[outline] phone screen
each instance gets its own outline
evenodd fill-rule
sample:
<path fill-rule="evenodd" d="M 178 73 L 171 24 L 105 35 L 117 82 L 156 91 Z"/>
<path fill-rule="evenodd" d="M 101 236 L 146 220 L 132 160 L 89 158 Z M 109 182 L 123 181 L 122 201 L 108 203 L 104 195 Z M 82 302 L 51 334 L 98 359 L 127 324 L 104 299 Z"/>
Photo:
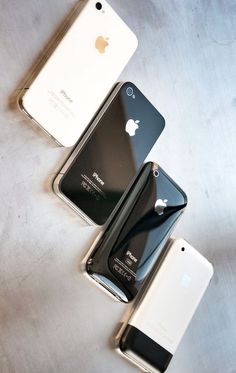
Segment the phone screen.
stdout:
<path fill-rule="evenodd" d="M 93 221 L 99 225 L 104 225 L 111 214 L 134 179 L 139 169 L 163 130 L 165 125 L 164 118 L 138 89 L 133 83 L 125 83 L 120 89 L 106 111 L 67 171 L 61 180 L 60 187 L 61 192 Z"/>

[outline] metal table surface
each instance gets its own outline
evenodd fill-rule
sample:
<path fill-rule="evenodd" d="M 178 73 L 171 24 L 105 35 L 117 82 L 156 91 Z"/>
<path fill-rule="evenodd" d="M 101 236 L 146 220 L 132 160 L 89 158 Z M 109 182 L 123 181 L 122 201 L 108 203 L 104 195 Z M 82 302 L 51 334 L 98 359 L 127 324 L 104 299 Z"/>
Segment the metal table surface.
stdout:
<path fill-rule="evenodd" d="M 22 79 L 45 47 L 53 34 L 75 3 L 75 0 L 24 0 L 0 0 L 0 160 L 1 164 L 0 191 L 1 208 L 0 213 L 0 373 L 78 373 L 139 372 L 137 368 L 114 352 L 111 346 L 112 336 L 127 306 L 115 302 L 90 282 L 79 270 L 79 263 L 98 231 L 94 228 L 85 226 L 78 216 L 59 200 L 52 192 L 51 183 L 58 169 L 71 150 L 58 147 L 39 130 L 30 125 L 14 107 L 13 100 Z M 120 78 L 134 81 L 166 118 L 166 128 L 149 158 L 157 161 L 180 185 L 188 194 L 189 206 L 174 235 L 184 237 L 203 253 L 215 266 L 215 276 L 169 368 L 168 373 L 236 373 L 236 209 L 235 205 L 236 185 L 236 2 L 232 0 L 164 0 L 110 0 L 111 4 L 137 34 L 139 39 L 139 49 Z"/>

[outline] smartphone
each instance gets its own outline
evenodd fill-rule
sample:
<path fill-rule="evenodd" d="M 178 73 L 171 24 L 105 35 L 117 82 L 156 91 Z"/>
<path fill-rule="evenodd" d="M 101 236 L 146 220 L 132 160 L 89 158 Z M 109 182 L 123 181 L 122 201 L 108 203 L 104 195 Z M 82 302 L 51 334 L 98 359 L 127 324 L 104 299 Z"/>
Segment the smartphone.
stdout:
<path fill-rule="evenodd" d="M 53 185 L 56 194 L 85 219 L 90 224 L 103 226 L 107 224 L 114 214 L 125 194 L 129 189 L 146 157 L 164 129 L 165 122 L 163 117 L 134 84 L 127 82 L 117 86 L 85 136 L 57 176 Z"/>
<path fill-rule="evenodd" d="M 119 351 L 141 368 L 148 372 L 164 372 L 167 368 L 201 300 L 213 275 L 213 268 L 209 261 L 188 243 L 182 239 L 171 239 L 157 272 L 149 285 L 140 301 L 133 312 L 127 324 L 123 325 L 118 334 L 116 340 Z"/>
<path fill-rule="evenodd" d="M 88 0 L 85 4 L 81 12 L 69 28 L 59 44 L 29 87 L 23 89 L 18 99 L 19 107 L 25 114 L 42 128 L 61 145 L 69 147 L 76 143 L 89 124 L 118 77 L 137 48 L 138 42 L 134 34 L 106 1 Z"/>
<path fill-rule="evenodd" d="M 148 162 L 143 168 L 137 181 L 137 185 L 133 188 L 127 196 L 124 202 L 94 248 L 87 261 L 86 268 L 88 274 L 120 301 L 127 302 L 132 301 L 138 294 L 148 277 L 154 269 L 160 255 L 177 222 L 184 211 L 187 204 L 187 199 L 186 195 L 183 191 L 166 173 L 161 167 L 152 162 Z"/>

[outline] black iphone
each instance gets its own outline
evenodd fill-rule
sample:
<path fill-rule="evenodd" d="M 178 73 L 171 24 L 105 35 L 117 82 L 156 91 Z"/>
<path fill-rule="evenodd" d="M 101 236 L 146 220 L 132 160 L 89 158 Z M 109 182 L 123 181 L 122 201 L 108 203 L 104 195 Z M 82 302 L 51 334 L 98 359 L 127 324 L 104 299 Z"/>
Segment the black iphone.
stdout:
<path fill-rule="evenodd" d="M 184 210 L 187 204 L 187 198 L 185 193 L 180 188 L 166 173 L 161 167 L 154 163 L 149 162 L 144 165 L 132 187 L 109 225 L 94 248 L 86 264 L 86 269 L 88 274 L 119 300 L 126 302 L 133 300 L 146 279 L 154 267 L 163 248 L 171 234 L 174 227 Z"/>
<path fill-rule="evenodd" d="M 103 225 L 108 222 L 117 207 L 128 190 L 148 154 L 166 125 L 163 117 L 134 84 L 128 82 L 123 84 L 118 84 L 104 105 L 88 131 L 57 176 L 54 182 L 54 190 L 61 198 L 90 224 Z"/>

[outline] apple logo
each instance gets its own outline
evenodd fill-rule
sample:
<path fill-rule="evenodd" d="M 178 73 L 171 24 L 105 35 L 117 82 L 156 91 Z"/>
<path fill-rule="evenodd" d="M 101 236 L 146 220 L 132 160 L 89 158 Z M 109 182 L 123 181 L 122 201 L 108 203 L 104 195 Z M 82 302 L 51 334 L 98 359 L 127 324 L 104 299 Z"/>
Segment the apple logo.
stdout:
<path fill-rule="evenodd" d="M 163 215 L 164 211 L 164 210 L 167 206 L 168 199 L 167 201 L 167 199 L 161 200 L 163 199 L 158 199 L 155 204 L 155 205 L 154 209 L 157 214 L 159 215 Z"/>
<path fill-rule="evenodd" d="M 109 44 L 108 42 L 109 38 L 105 38 L 102 36 L 98 36 L 95 43 L 95 47 L 98 51 L 100 54 L 104 54 L 106 49 L 106 48 Z"/>
<path fill-rule="evenodd" d="M 135 134 L 136 130 L 139 129 L 139 125 L 137 125 L 141 122 L 139 120 L 133 121 L 135 120 L 131 119 L 127 121 L 125 130 L 131 137 L 136 135 Z"/>

